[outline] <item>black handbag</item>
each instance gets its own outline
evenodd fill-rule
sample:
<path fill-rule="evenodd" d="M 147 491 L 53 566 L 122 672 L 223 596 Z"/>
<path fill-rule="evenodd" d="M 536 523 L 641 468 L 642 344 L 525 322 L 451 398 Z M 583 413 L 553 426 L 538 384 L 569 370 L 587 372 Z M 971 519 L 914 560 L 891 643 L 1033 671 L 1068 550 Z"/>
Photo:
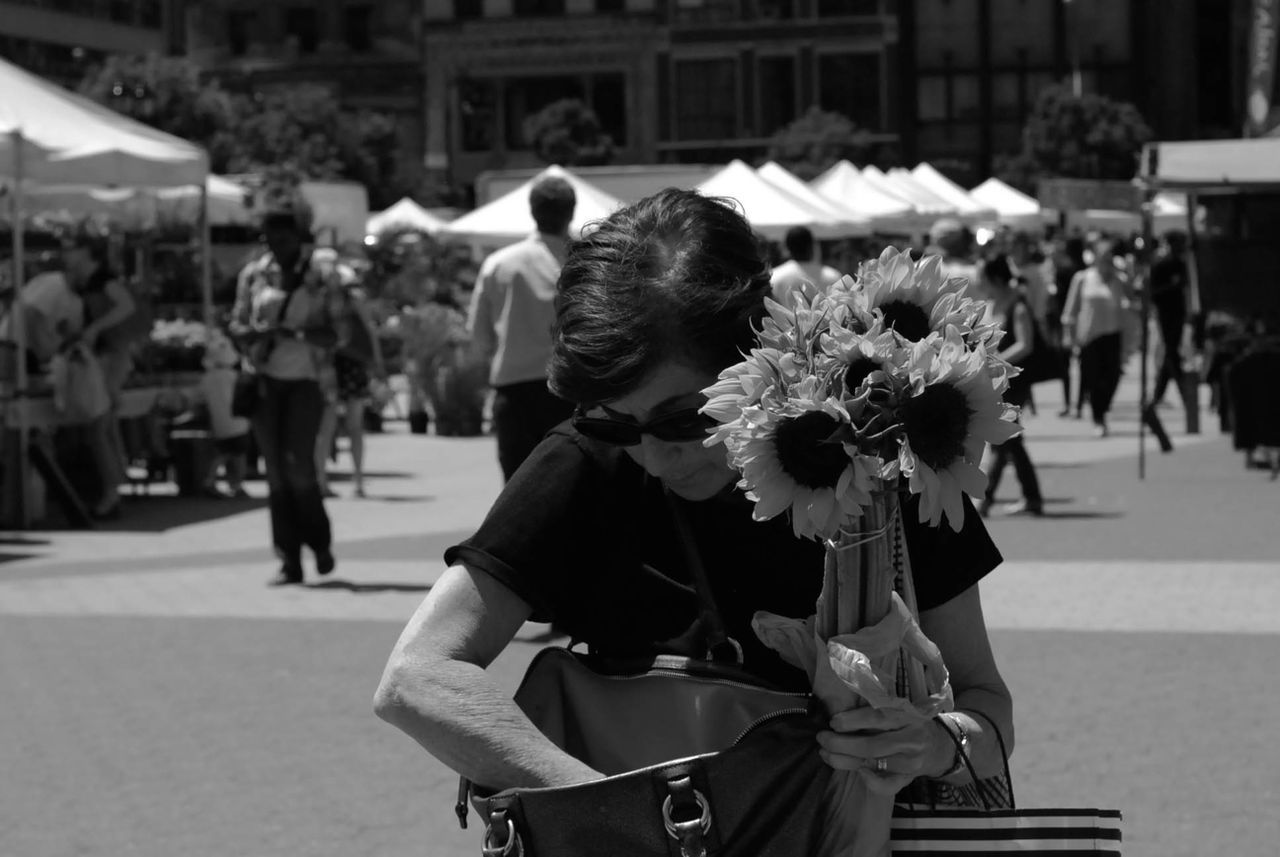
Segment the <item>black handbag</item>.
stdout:
<path fill-rule="evenodd" d="M 1052 344 L 1042 331 L 1040 323 L 1032 317 L 1032 351 L 1018 365 L 1022 371 L 1014 382 L 1027 386 L 1046 381 L 1060 379 L 1069 371 L 1069 360 L 1065 350 Z M 1020 301 L 1030 314 L 1030 308 L 1024 300 Z"/>
<path fill-rule="evenodd" d="M 737 666 L 741 651 L 726 632 L 687 525 L 674 501 L 672 507 L 699 600 L 708 658 L 665 655 L 639 661 L 614 661 L 557 648 L 546 649 L 533 660 L 514 698 L 526 715 L 557 746 L 607 775 L 604 779 L 566 787 L 509 789 L 489 794 L 463 780 L 456 812 L 465 828 L 468 796 L 486 822 L 482 853 L 489 857 L 569 857 L 606 854 L 616 857 L 698 857 L 709 852 L 729 857 L 809 857 L 819 841 L 824 813 L 823 800 L 832 771 L 817 754 L 816 734 L 825 724 L 809 693 L 792 693 L 769 686 Z"/>

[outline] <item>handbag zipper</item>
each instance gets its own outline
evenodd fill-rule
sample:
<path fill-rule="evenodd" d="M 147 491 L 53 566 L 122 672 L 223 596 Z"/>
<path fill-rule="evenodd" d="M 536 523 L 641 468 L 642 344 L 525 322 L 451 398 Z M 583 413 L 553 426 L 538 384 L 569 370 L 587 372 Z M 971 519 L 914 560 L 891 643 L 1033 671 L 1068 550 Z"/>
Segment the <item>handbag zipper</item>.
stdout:
<path fill-rule="evenodd" d="M 735 746 L 743 740 L 754 730 L 772 720 L 781 717 L 796 714 L 809 714 L 809 708 L 789 708 L 769 713 L 759 718 L 751 724 L 738 736 L 734 740 L 730 746 Z"/>

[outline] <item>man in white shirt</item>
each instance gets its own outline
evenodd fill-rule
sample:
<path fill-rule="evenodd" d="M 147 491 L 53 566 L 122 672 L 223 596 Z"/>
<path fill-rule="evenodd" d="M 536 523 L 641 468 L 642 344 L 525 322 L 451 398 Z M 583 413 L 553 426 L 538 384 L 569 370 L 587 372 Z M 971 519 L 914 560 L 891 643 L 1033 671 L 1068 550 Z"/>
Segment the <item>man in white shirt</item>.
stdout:
<path fill-rule="evenodd" d="M 774 269 L 771 275 L 772 296 L 774 300 L 785 305 L 789 304 L 791 294 L 808 284 L 824 289 L 841 278 L 841 272 L 815 259 L 815 244 L 812 232 L 807 227 L 797 226 L 787 232 L 784 240 L 790 259 Z"/>
<path fill-rule="evenodd" d="M 548 391 L 545 369 L 551 353 L 557 283 L 565 258 L 568 232 L 577 200 L 572 186 L 562 178 L 548 177 L 535 184 L 530 192 L 530 209 L 538 231 L 522 241 L 494 252 L 482 263 L 467 320 L 474 347 L 491 361 L 490 382 L 494 389 L 493 416 L 500 465 L 507 481 L 550 429 L 571 416 L 573 406 Z"/>

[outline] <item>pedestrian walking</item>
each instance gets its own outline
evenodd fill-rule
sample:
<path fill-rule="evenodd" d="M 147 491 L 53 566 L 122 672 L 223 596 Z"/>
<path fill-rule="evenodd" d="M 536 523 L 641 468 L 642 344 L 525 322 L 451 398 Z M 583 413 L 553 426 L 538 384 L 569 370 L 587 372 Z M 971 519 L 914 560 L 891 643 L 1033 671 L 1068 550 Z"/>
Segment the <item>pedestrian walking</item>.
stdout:
<path fill-rule="evenodd" d="M 998 356 L 1015 365 L 1026 365 L 1043 339 L 1036 335 L 1036 321 L 1026 296 L 1014 282 L 1014 276 L 1006 257 L 998 256 L 985 262 L 981 269 L 981 283 L 991 305 L 992 318 L 998 322 L 1005 332 L 998 346 Z M 1005 508 L 1006 514 L 1042 516 L 1043 502 L 1037 473 L 1026 449 L 1022 433 L 989 450 L 988 483 L 985 496 L 978 509 L 985 517 L 992 508 L 1005 467 L 1012 463 L 1022 491 L 1022 499 Z M 1024 374 L 1013 378 L 1005 395 L 1006 401 L 1020 408 L 1026 407 L 1031 395 L 1031 383 Z"/>
<path fill-rule="evenodd" d="M 475 349 L 491 361 L 490 380 L 493 390 L 492 417 L 497 438 L 499 464 L 508 481 L 548 431 L 571 415 L 573 407 L 548 390 L 546 365 L 551 353 L 552 329 L 555 319 L 556 282 L 565 259 L 568 231 L 577 202 L 573 188 L 566 180 L 552 176 L 538 181 L 530 190 L 529 204 L 537 230 L 524 240 L 490 254 L 481 267 L 469 310 L 468 329 Z"/>
<path fill-rule="evenodd" d="M 807 284 L 823 289 L 840 279 L 842 275 L 839 270 L 823 264 L 816 256 L 814 235 L 806 226 L 790 228 L 783 239 L 790 258 L 772 270 L 771 278 L 772 299 L 784 305 L 789 305 L 791 293 Z"/>
<path fill-rule="evenodd" d="M 1116 246 L 1110 239 L 1101 239 L 1093 247 L 1094 259 L 1092 265 L 1077 273 L 1071 282 L 1061 319 L 1068 342 L 1079 354 L 1081 382 L 1087 390 L 1096 436 L 1105 437 L 1109 434 L 1107 418 L 1122 372 L 1124 342 L 1123 338 L 1131 296 L 1117 269 L 1114 258 Z"/>
<path fill-rule="evenodd" d="M 219 499 L 229 496 L 237 500 L 249 497 L 243 485 L 247 467 L 250 427 L 249 419 L 233 414 L 234 390 L 239 373 L 241 357 L 234 345 L 222 331 L 214 329 L 205 348 L 200 388 L 209 418 L 210 430 L 214 440 L 214 455 L 203 482 L 203 490 L 206 496 Z M 216 485 L 220 472 L 225 478 L 229 494 L 223 494 Z"/>
<path fill-rule="evenodd" d="M 1188 293 L 1190 281 L 1185 255 L 1187 240 L 1183 233 L 1173 232 L 1165 236 L 1163 256 L 1152 266 L 1150 277 L 1150 298 L 1156 314 L 1161 336 L 1163 355 L 1149 402 L 1161 405 L 1168 385 L 1172 381 L 1181 396 L 1183 385 L 1183 374 L 1181 347 L 1188 311 Z"/>
<path fill-rule="evenodd" d="M 1084 257 L 1085 241 L 1076 235 L 1056 243 L 1052 256 L 1054 286 L 1051 300 L 1047 308 L 1046 317 L 1053 343 L 1063 349 L 1065 360 L 1062 377 L 1063 407 L 1057 416 L 1068 417 L 1073 413 L 1070 362 L 1075 356 L 1068 342 L 1068 334 L 1062 325 L 1062 316 L 1071 284 L 1078 273 L 1087 267 Z M 1078 383 L 1074 412 L 1075 419 L 1081 419 L 1086 393 L 1082 374 L 1077 371 Z"/>
<path fill-rule="evenodd" d="M 241 270 L 230 328 L 248 353 L 259 383 L 257 401 L 252 418 L 255 436 L 266 466 L 273 546 L 282 566 L 269 585 L 300 584 L 303 580 L 302 547 L 312 549 L 317 574 L 326 575 L 335 569 L 331 527 L 318 481 L 315 449 L 328 394 L 333 385 L 332 352 L 346 337 L 346 302 L 336 268 L 314 258 L 307 209 L 300 203 L 266 213 L 262 225 L 267 252 Z"/>

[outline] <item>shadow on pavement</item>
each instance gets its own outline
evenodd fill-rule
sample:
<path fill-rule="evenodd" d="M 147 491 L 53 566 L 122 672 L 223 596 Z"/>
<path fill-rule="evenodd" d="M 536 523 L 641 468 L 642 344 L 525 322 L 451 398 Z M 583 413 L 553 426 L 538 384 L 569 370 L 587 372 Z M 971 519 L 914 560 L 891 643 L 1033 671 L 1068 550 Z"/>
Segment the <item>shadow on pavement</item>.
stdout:
<path fill-rule="evenodd" d="M 97 530 L 101 532 L 146 532 L 157 533 L 193 524 L 206 522 L 254 511 L 266 507 L 266 498 L 228 499 L 221 500 L 201 497 L 189 497 L 134 495 L 124 497 L 121 507 L 121 513 L 118 519 L 97 522 Z"/>
<path fill-rule="evenodd" d="M 394 503 L 417 502 L 430 502 L 436 499 L 433 495 L 385 495 L 381 496 L 373 495 L 369 495 L 364 499 L 375 502 Z"/>
<path fill-rule="evenodd" d="M 400 592 L 425 592 L 431 589 L 431 584 L 374 583 L 358 583 L 342 580 L 333 580 L 319 583 L 307 584 L 304 588 L 311 591 L 330 591 L 360 593 Z"/>
<path fill-rule="evenodd" d="M 415 474 L 408 472 L 397 471 L 377 472 L 373 472 L 365 471 L 364 476 L 365 480 L 374 479 L 406 479 L 413 478 Z M 328 481 L 332 483 L 343 482 L 350 482 L 352 479 L 352 474 L 348 471 L 341 471 L 328 474 Z"/>
<path fill-rule="evenodd" d="M 0 564 L 8 562 L 24 560 L 39 556 L 41 554 L 29 553 L 23 553 L 0 551 Z"/>

